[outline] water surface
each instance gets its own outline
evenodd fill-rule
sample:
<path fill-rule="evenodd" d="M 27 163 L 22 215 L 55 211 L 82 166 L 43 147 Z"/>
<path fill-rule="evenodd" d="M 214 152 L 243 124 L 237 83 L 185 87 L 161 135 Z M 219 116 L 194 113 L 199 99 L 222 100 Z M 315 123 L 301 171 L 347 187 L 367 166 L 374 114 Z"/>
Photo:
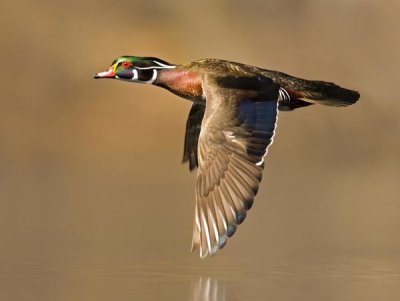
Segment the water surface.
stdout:
<path fill-rule="evenodd" d="M 214 301 L 239 300 L 400 300 L 400 267 L 399 262 L 387 260 L 337 260 L 333 262 L 293 263 L 280 264 L 262 263 L 258 264 L 242 261 L 233 265 L 186 262 L 181 261 L 167 262 L 142 262 L 137 264 L 99 260 L 87 260 L 83 262 L 52 263 L 15 260 L 11 261 L 3 259 L 0 265 L 0 284 L 1 300 L 8 301 L 41 300 L 39 301 L 61 300 L 167 300 Z"/>

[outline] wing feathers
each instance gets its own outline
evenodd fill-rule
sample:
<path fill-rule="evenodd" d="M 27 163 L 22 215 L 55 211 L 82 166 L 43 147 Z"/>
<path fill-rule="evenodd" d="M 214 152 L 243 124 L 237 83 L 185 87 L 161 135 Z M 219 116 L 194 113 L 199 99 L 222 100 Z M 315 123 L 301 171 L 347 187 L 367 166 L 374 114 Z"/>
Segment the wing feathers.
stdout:
<path fill-rule="evenodd" d="M 227 236 L 229 237 L 233 235 L 235 233 L 236 229 L 236 218 L 237 214 L 235 206 L 228 193 L 225 188 L 224 182 L 222 182 L 222 184 L 217 191 L 219 192 L 219 196 L 222 202 L 225 212 L 227 219 Z"/>
<path fill-rule="evenodd" d="M 229 90 L 225 81 L 223 86 L 203 84 L 203 88 L 207 99 L 207 103 L 198 140 L 197 153 L 198 163 L 195 218 L 193 234 L 192 249 L 200 249 L 200 256 L 203 258 L 216 252 L 226 244 L 228 238 L 234 234 L 238 225 L 242 223 L 246 217 L 248 211 L 252 206 L 262 178 L 263 158 L 274 135 L 278 102 L 278 86 L 271 86 L 271 81 L 264 81 L 262 77 L 256 79 L 257 84 L 252 88 L 263 89 L 263 84 L 267 85 L 265 90 L 255 91 L 247 91 L 240 85 L 235 88 L 230 86 L 235 84 L 235 80 L 229 81 Z M 257 94 L 268 98 L 263 102 Z"/>

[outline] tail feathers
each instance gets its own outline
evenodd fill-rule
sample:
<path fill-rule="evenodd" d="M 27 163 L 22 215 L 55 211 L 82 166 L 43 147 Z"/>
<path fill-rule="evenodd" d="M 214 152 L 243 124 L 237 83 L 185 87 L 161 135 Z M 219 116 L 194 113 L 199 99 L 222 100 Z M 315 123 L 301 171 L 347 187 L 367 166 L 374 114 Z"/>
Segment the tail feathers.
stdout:
<path fill-rule="evenodd" d="M 281 86 L 282 89 L 288 93 L 289 98 L 285 96 L 284 92 L 280 97 L 280 109 L 291 110 L 301 107 L 307 106 L 309 104 L 316 104 L 314 103 L 330 106 L 346 106 L 354 104 L 359 99 L 360 95 L 357 91 L 355 91 L 343 88 L 331 82 L 307 80 L 296 77 L 280 72 L 263 69 L 262 72 L 263 75 L 270 78 Z"/>
<path fill-rule="evenodd" d="M 316 103 L 329 106 L 346 106 L 351 105 L 357 102 L 360 96 L 360 94 L 356 91 L 351 90 L 343 88 L 333 83 L 321 81 L 306 81 L 305 85 L 301 89 L 300 91 L 293 91 L 297 98 L 304 101 L 312 103 Z"/>

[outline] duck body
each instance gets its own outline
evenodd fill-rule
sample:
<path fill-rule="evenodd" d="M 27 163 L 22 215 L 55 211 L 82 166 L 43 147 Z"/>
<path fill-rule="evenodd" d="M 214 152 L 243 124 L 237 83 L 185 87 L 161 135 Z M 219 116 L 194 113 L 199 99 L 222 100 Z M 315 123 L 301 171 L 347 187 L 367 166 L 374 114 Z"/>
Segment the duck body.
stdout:
<path fill-rule="evenodd" d="M 154 84 L 165 88 L 181 97 L 198 102 L 206 101 L 202 89 L 202 82 L 205 77 L 212 76 L 216 78 L 225 79 L 230 78 L 232 87 L 242 86 L 244 89 L 248 89 L 250 79 L 256 80 L 261 77 L 269 78 L 287 92 L 288 96 L 280 98 L 280 110 L 292 110 L 299 107 L 319 103 L 324 105 L 339 106 L 345 106 L 355 103 L 359 97 L 359 93 L 351 90 L 342 88 L 332 83 L 323 81 L 307 80 L 288 75 L 282 72 L 265 69 L 239 63 L 216 59 L 204 59 L 184 65 L 177 65 L 175 69 L 169 69 L 161 71 L 159 76 Z"/>
<path fill-rule="evenodd" d="M 339 87 L 331 82 L 307 80 L 291 76 L 284 73 L 219 59 L 205 59 L 182 65 L 170 64 L 160 59 L 149 57 L 122 56 L 114 60 L 108 71 L 96 74 L 94 78 L 110 78 L 133 82 L 152 84 L 164 88 L 181 97 L 193 102 L 186 124 L 183 162 L 188 162 L 191 171 L 197 168 L 196 201 L 193 231 L 192 250 L 199 249 L 201 258 L 214 254 L 225 245 L 228 239 L 235 233 L 237 226 L 243 222 L 258 190 L 264 166 L 264 159 L 273 140 L 279 111 L 289 111 L 315 104 L 331 106 L 346 106 L 355 103 L 359 98 L 359 92 Z"/>

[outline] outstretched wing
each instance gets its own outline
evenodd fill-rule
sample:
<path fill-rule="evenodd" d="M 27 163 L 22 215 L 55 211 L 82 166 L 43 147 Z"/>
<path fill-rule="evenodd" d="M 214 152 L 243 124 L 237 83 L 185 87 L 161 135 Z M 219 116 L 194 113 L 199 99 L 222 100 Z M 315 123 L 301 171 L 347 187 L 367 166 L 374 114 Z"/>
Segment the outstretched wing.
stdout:
<path fill-rule="evenodd" d="M 198 143 L 198 163 L 195 216 L 193 233 L 192 250 L 199 249 L 201 258 L 211 255 L 224 246 L 228 238 L 235 233 L 237 225 L 241 224 L 246 217 L 246 213 L 251 207 L 262 177 L 263 162 L 268 146 L 272 143 L 277 119 L 279 86 L 266 77 L 227 77 L 219 78 L 207 75 L 203 78 L 203 90 L 206 96 L 206 107 Z"/>

